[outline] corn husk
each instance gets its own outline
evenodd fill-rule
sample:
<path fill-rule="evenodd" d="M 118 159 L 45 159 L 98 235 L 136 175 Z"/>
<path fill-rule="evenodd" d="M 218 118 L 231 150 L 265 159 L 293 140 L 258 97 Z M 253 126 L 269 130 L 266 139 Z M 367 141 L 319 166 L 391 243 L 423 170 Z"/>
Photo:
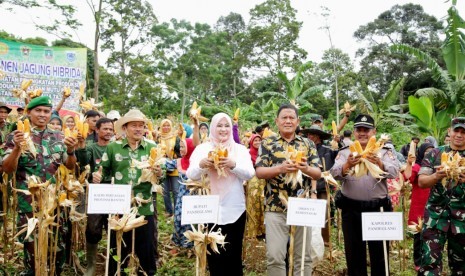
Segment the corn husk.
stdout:
<path fill-rule="evenodd" d="M 90 100 L 85 101 L 81 100 L 80 104 L 79 104 L 83 111 L 85 112 L 91 110 L 99 110 L 97 109 L 103 106 L 103 103 L 96 103 L 95 99 L 93 98 L 88 99 Z"/>
<path fill-rule="evenodd" d="M 285 183 L 292 186 L 290 187 L 294 190 L 297 186 L 297 184 L 302 185 L 303 181 L 303 176 L 302 171 L 298 170 L 290 173 L 286 173 L 285 178 Z M 303 157 L 304 152 L 297 150 L 292 146 L 288 146 L 285 153 L 285 157 L 287 161 L 294 163 L 301 162 L 301 158 Z"/>
<path fill-rule="evenodd" d="M 141 175 L 138 180 L 138 184 L 145 182 L 150 182 L 154 186 L 154 190 L 158 193 L 163 193 L 163 189 L 161 185 L 159 185 L 159 178 L 154 171 L 156 167 L 166 163 L 165 152 L 165 147 L 159 144 L 156 146 L 151 148 L 149 159 L 146 161 L 139 161 L 132 158 L 132 166 L 136 167 L 136 168 L 141 170 Z"/>
<path fill-rule="evenodd" d="M 453 180 L 457 183 L 458 183 L 460 174 L 465 172 L 465 158 L 461 157 L 457 151 L 454 156 L 452 152 L 447 153 L 443 152 L 441 156 L 441 166 L 439 169 L 446 172 L 446 177 L 442 179 L 442 183 L 445 187 L 447 184 L 447 180 Z"/>
<path fill-rule="evenodd" d="M 322 176 L 327 184 L 332 185 L 337 188 L 341 187 L 340 186 L 339 184 L 330 173 L 330 171 L 324 171 L 323 173 L 322 171 Z"/>
<path fill-rule="evenodd" d="M 226 242 L 225 241 L 225 236 L 221 233 L 221 229 L 214 231 L 210 230 L 202 224 L 199 224 L 197 228 L 191 224 L 191 230 L 184 232 L 184 236 L 186 237 L 188 241 L 194 243 L 194 252 L 198 260 L 196 264 L 197 271 L 200 271 L 200 275 L 205 275 L 206 267 L 206 255 L 211 253 L 208 250 L 208 245 L 212 251 L 219 254 L 218 246 L 224 246 Z"/>
<path fill-rule="evenodd" d="M 33 156 L 35 158 L 37 154 L 37 150 L 34 143 L 33 143 L 31 135 L 31 128 L 30 124 L 29 119 L 26 118 L 24 121 L 18 121 L 17 128 L 17 130 L 22 131 L 24 134 L 24 139 L 25 141 L 20 145 L 21 147 L 21 153 L 23 154 L 27 154 L 25 153 L 30 152 Z"/>
<path fill-rule="evenodd" d="M 210 183 L 209 178 L 207 174 L 203 174 L 200 180 L 196 181 L 189 179 L 185 182 L 181 182 L 182 185 L 185 185 L 188 190 L 189 190 L 191 195 L 210 195 Z"/>
<path fill-rule="evenodd" d="M 191 108 L 189 112 L 189 116 L 198 123 L 201 122 L 207 122 L 208 120 L 208 119 L 202 116 L 201 113 L 201 106 L 198 106 L 196 102 L 197 101 L 194 101 Z"/>
<path fill-rule="evenodd" d="M 384 178 L 387 173 L 380 169 L 378 165 L 372 163 L 365 158 L 370 155 L 376 155 L 384 145 L 384 144 L 389 138 L 388 136 L 383 134 L 377 142 L 376 137 L 372 136 L 369 140 L 364 150 L 362 148 L 360 143 L 357 139 L 349 148 L 353 155 L 356 156 L 361 155 L 360 163 L 354 166 L 354 170 L 350 173 L 356 177 L 360 177 L 368 174 L 369 173 L 375 178 L 380 179 Z"/>
<path fill-rule="evenodd" d="M 267 127 L 266 129 L 265 127 L 262 137 L 265 138 L 273 136 L 274 136 L 278 135 L 275 133 Z"/>
<path fill-rule="evenodd" d="M 413 141 L 411 141 L 409 150 L 408 155 L 408 157 L 413 157 L 411 156 L 415 157 L 416 155 L 416 148 L 417 144 Z"/>
<path fill-rule="evenodd" d="M 214 166 L 217 171 L 218 176 L 221 177 L 227 177 L 228 175 L 227 171 L 223 168 L 219 166 L 219 161 L 220 163 L 221 158 L 227 158 L 228 156 L 228 150 L 221 144 L 218 145 L 218 146 L 208 153 L 208 159 L 213 160 Z"/>
<path fill-rule="evenodd" d="M 355 110 L 356 109 L 356 105 L 352 106 L 351 106 L 349 102 L 346 101 L 343 108 L 339 111 L 339 114 L 345 114 L 345 113 L 350 111 L 351 112 Z"/>
<path fill-rule="evenodd" d="M 19 88 L 15 88 L 11 90 L 12 95 L 17 98 L 21 100 L 24 100 L 28 98 L 28 90 L 31 84 L 32 84 L 32 80 L 23 80 Z"/>

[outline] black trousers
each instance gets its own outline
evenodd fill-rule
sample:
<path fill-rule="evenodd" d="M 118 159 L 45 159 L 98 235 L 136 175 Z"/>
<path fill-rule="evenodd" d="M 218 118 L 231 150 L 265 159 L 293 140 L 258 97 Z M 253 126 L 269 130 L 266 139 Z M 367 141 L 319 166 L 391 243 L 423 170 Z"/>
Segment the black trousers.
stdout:
<path fill-rule="evenodd" d="M 345 197 L 345 203 L 342 209 L 342 227 L 344 238 L 345 253 L 348 272 L 348 276 L 356 276 L 367 275 L 367 243 L 370 257 L 371 275 L 377 276 L 380 275 L 385 275 L 385 269 L 383 245 L 383 241 L 362 241 L 362 212 L 379 212 L 382 205 L 385 211 L 391 211 L 392 209 L 389 199 L 374 201 L 357 201 L 349 199 Z M 387 251 L 389 255 L 389 241 L 386 241 Z"/>
<path fill-rule="evenodd" d="M 152 215 L 149 215 L 144 217 L 148 222 L 148 223 L 135 229 L 135 255 L 139 258 L 140 265 L 148 276 L 155 275 L 156 271 L 156 259 L 153 246 L 154 228 L 154 219 Z M 125 258 L 131 254 L 132 242 L 132 231 L 128 231 L 123 234 L 123 239 L 126 246 L 122 243 L 121 248 L 121 262 L 124 261 L 121 266 L 122 273 L 129 262 L 129 258 Z M 117 262 L 110 255 L 109 271 L 109 275 L 115 275 L 117 268 Z M 116 235 L 113 230 L 111 233 L 111 243 L 110 243 L 112 250 L 110 254 L 116 256 L 117 253 L 116 248 Z M 142 273 L 138 272 L 138 275 L 143 275 Z"/>
<path fill-rule="evenodd" d="M 243 239 L 246 220 L 246 213 L 244 212 L 235 223 L 223 225 L 216 225 L 214 229 L 215 231 L 219 228 L 221 228 L 221 233 L 226 236 L 225 239 L 225 248 L 219 247 L 220 254 L 215 253 L 210 250 L 210 255 L 207 254 L 207 260 L 210 273 L 211 276 L 243 276 L 242 253 Z M 213 225 L 214 224 L 209 224 L 209 230 Z"/>

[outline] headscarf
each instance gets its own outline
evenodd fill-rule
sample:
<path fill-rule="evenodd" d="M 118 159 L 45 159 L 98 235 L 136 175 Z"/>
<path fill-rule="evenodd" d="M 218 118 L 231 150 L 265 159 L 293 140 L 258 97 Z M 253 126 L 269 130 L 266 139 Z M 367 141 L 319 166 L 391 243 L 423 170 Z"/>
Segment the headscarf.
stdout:
<path fill-rule="evenodd" d="M 258 157 L 258 149 L 256 149 L 253 145 L 254 140 L 258 137 L 261 138 L 261 136 L 257 134 L 253 134 L 249 140 L 249 152 L 251 156 L 252 162 L 255 166 L 257 155 Z"/>
<path fill-rule="evenodd" d="M 63 124 L 62 120 L 59 115 L 52 113 L 51 118 L 50 116 L 49 124 L 52 120 L 57 119 L 59 121 L 60 125 L 64 125 Z"/>
<path fill-rule="evenodd" d="M 166 140 L 171 138 L 176 134 L 173 131 L 173 124 L 171 120 L 167 119 L 163 119 L 160 124 L 160 131 L 159 136 L 161 140 Z M 171 128 L 170 132 L 163 132 L 163 125 L 168 122 Z"/>
<path fill-rule="evenodd" d="M 436 148 L 438 147 L 438 144 L 436 140 L 433 136 L 429 136 L 425 137 L 425 140 L 428 140 L 432 145 L 433 143 L 435 149 Z"/>
<path fill-rule="evenodd" d="M 231 118 L 228 115 L 224 113 L 217 113 L 219 114 L 214 115 L 212 119 L 210 132 L 209 136 L 210 140 L 214 145 L 214 146 L 218 146 L 220 144 L 227 148 L 229 152 L 233 151 L 235 142 L 233 136 L 233 130 Z M 220 141 L 216 134 L 217 124 L 224 118 L 226 118 L 229 125 L 230 134 L 226 141 Z"/>
<path fill-rule="evenodd" d="M 186 132 L 186 138 L 190 138 L 193 132 L 192 127 L 189 125 L 185 123 L 182 124 L 184 129 Z"/>
<path fill-rule="evenodd" d="M 70 118 L 72 118 L 74 122 L 75 123 L 76 123 L 74 117 L 70 115 L 65 115 L 63 118 L 63 125 L 62 123 L 63 129 L 67 127 L 66 125 L 66 121 Z"/>
<path fill-rule="evenodd" d="M 219 113 L 214 115 L 210 124 L 211 128 L 210 129 L 209 142 L 213 148 L 217 147 L 220 144 L 228 149 L 228 157 L 235 159 L 236 157 L 236 144 L 233 138 L 233 127 L 231 119 L 227 114 L 223 113 Z M 211 192 L 220 196 L 220 201 L 229 192 L 236 177 L 233 173 L 229 173 L 226 177 L 219 177 L 216 170 L 210 170 L 209 172 Z M 223 118 L 226 118 L 230 126 L 229 131 L 229 136 L 226 141 L 220 141 L 216 135 L 217 125 Z"/>
<path fill-rule="evenodd" d="M 193 145 L 193 140 L 189 138 L 186 139 L 181 142 L 184 142 L 186 146 L 186 155 L 181 158 L 181 168 L 186 171 L 189 168 L 190 162 L 189 160 L 195 148 L 194 143 Z"/>
<path fill-rule="evenodd" d="M 434 148 L 434 145 L 431 143 L 422 143 L 418 149 L 416 157 L 415 163 L 421 165 L 423 158 L 424 160 L 425 153 L 428 148 Z"/>
<path fill-rule="evenodd" d="M 209 131 L 209 127 L 207 123 L 203 122 L 199 124 L 199 129 L 203 126 L 205 126 Z"/>

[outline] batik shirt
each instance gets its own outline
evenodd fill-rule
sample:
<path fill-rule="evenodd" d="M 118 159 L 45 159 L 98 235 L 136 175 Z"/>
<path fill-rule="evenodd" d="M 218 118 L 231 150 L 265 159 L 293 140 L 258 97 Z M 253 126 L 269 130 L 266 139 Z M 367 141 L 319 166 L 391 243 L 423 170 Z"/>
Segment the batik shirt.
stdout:
<path fill-rule="evenodd" d="M 60 132 L 47 129 L 41 131 L 31 130 L 31 137 L 37 152 L 36 158 L 29 152 L 20 155 L 16 173 L 16 185 L 17 189 L 28 190 L 27 177 L 34 175 L 40 178 L 41 183 L 49 180 L 53 183 L 55 182 L 54 175 L 60 165 L 66 162 L 67 158 L 66 147 L 63 141 L 65 136 Z M 32 197 L 18 191 L 18 204 L 19 212 L 22 213 L 32 212 L 31 201 L 32 203 Z M 9 156 L 13 150 L 14 146 L 13 139 L 13 134 L 9 134 L 5 146 L 5 151 L 3 155 L 3 160 Z"/>
<path fill-rule="evenodd" d="M 148 161 L 150 154 L 150 149 L 155 145 L 143 140 L 141 141 L 138 147 L 134 150 L 129 146 L 127 138 L 123 139 L 123 140 L 110 143 L 103 155 L 101 165 L 103 168 L 103 179 L 102 183 L 111 183 L 111 178 L 114 177 L 114 184 L 132 184 L 133 195 L 145 199 L 151 198 L 152 194 L 151 190 L 153 185 L 149 182 L 143 182 L 138 185 L 138 180 L 141 175 L 141 170 L 136 167 L 135 166 L 132 161 L 133 159 L 137 161 Z M 154 207 L 151 199 L 148 203 L 144 203 L 139 207 L 138 212 L 141 215 L 153 215 Z"/>
<path fill-rule="evenodd" d="M 430 195 L 425 208 L 424 223 L 426 227 L 440 230 L 446 232 L 450 229 L 454 234 L 465 233 L 465 183 L 459 183 L 452 179 L 447 179 L 444 183 L 440 181 L 433 186 L 430 191 Z M 435 168 L 441 164 L 441 154 L 444 152 L 450 152 L 453 150 L 448 146 L 442 146 L 442 147 L 434 149 L 426 155 L 422 162 L 419 175 L 432 175 L 436 170 Z M 458 151 L 460 156 L 465 157 L 465 151 Z M 454 155 L 457 151 L 453 151 Z"/>
<path fill-rule="evenodd" d="M 320 163 L 319 158 L 314 143 L 307 139 L 297 135 L 289 143 L 279 135 L 264 138 L 261 144 L 256 162 L 256 167 L 272 167 L 281 164 L 286 160 L 285 153 L 288 146 L 292 146 L 297 150 L 306 152 L 307 162 L 311 167 L 319 167 Z M 267 179 L 267 183 L 265 189 L 265 196 L 266 200 L 265 211 L 282 212 L 286 209 L 279 197 L 280 192 L 284 194 L 285 197 L 297 197 L 297 191 L 303 187 L 298 186 L 296 189 L 292 189 L 290 184 L 285 184 L 285 174 L 281 174 L 271 179 Z"/>

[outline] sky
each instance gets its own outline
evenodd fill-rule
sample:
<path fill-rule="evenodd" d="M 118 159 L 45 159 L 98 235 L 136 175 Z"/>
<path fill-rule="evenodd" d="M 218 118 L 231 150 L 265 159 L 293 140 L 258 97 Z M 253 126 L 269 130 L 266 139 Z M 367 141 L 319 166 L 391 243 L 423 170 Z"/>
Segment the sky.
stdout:
<path fill-rule="evenodd" d="M 308 60 L 320 62 L 324 51 L 331 47 L 327 32 L 320 28 L 326 24 L 321 14 L 321 6 L 329 7 L 330 13 L 327 24 L 330 28 L 331 36 L 334 47 L 341 49 L 354 60 L 356 50 L 361 46 L 353 37 L 353 33 L 361 26 L 376 19 L 381 13 L 388 10 L 396 4 L 402 5 L 408 3 L 413 3 L 422 5 L 425 12 L 443 20 L 447 14 L 450 3 L 443 0 L 348 0 L 291 0 L 291 4 L 297 11 L 297 19 L 303 22 L 298 44 L 308 52 Z M 242 15 L 246 23 L 250 20 L 249 11 L 256 5 L 265 1 L 263 0 L 149 0 L 159 21 L 168 21 L 172 18 L 183 19 L 192 22 L 208 23 L 214 25 L 220 16 L 227 16 L 231 11 Z M 34 22 L 46 22 L 53 18 L 53 13 L 46 11 L 37 12 L 33 9 L 17 9 L 16 13 L 6 11 L 0 6 L 1 11 L 0 22 L 0 29 L 24 38 L 40 36 L 52 41 L 57 38 L 35 29 Z M 73 39 L 93 48 L 93 35 L 94 31 L 92 15 L 85 0 L 64 0 L 59 3 L 69 1 L 78 7 L 78 18 L 84 25 L 75 33 Z M 457 6 L 461 16 L 465 18 L 465 1 L 459 0 Z M 103 58 L 108 54 L 103 53 Z"/>

